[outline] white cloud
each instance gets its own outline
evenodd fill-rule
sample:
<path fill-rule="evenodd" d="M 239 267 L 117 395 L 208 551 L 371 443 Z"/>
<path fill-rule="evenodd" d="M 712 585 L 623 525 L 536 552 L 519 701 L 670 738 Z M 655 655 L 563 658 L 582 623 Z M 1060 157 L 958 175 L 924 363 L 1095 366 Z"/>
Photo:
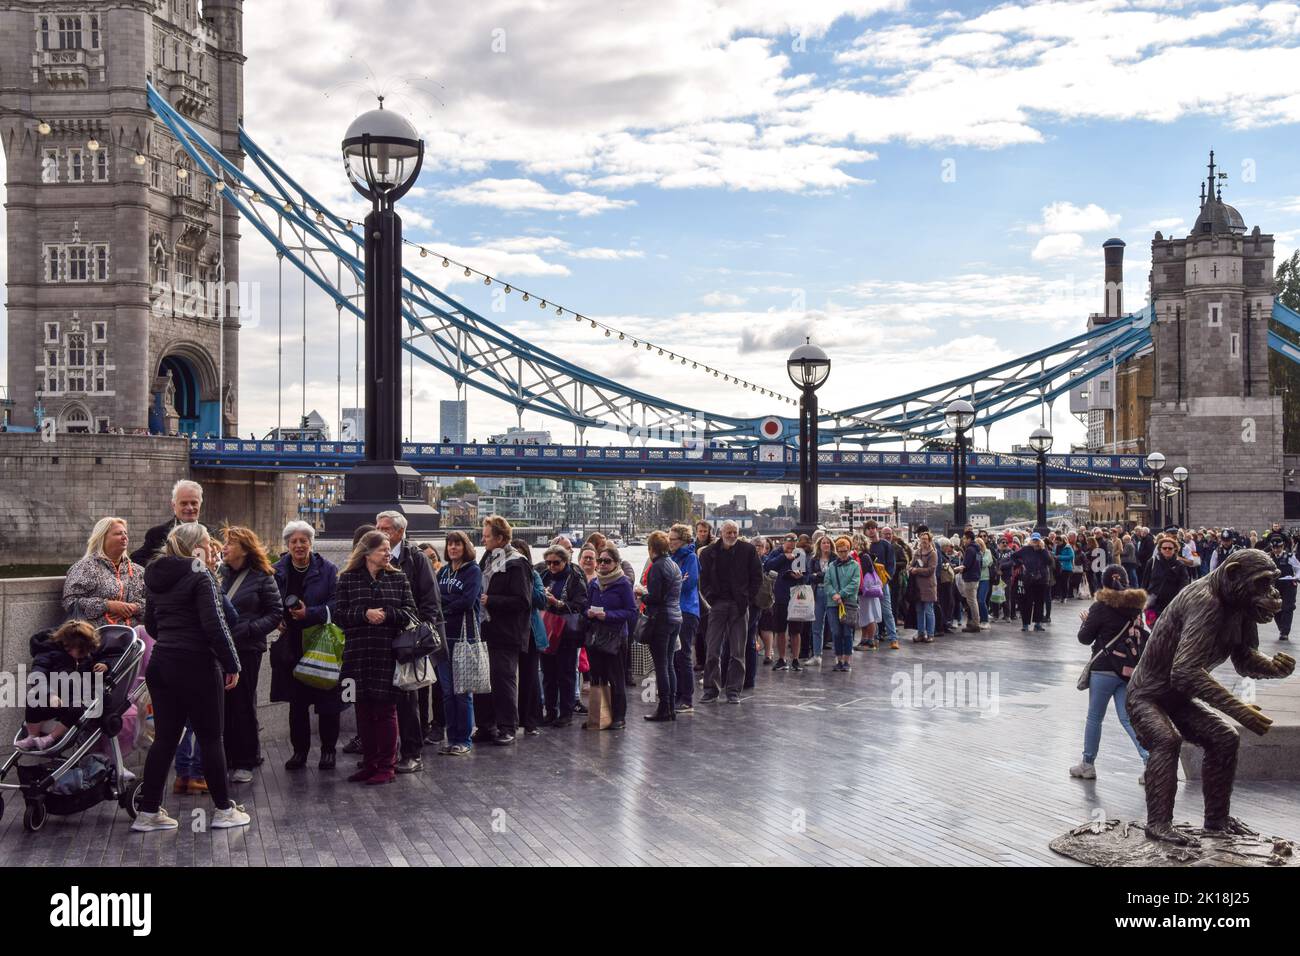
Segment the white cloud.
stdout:
<path fill-rule="evenodd" d="M 1146 230 L 1156 230 L 1171 234 L 1174 231 L 1186 229 L 1185 219 L 1182 217 L 1170 217 L 1152 220 L 1145 225 Z"/>
<path fill-rule="evenodd" d="M 1026 230 L 1032 234 L 1050 234 L 1081 232 L 1091 232 L 1116 229 L 1121 217 L 1117 214 L 1108 213 L 1093 202 L 1081 208 L 1067 201 L 1058 201 L 1050 204 L 1042 208 L 1042 219 L 1040 223 L 1030 225 Z"/>
<path fill-rule="evenodd" d="M 542 184 L 530 179 L 517 178 L 513 179 L 485 179 L 443 191 L 440 196 L 458 204 L 484 205 L 511 211 L 541 211 L 561 213 L 575 213 L 581 218 L 612 210 L 622 209 L 635 204 L 632 200 L 619 200 L 583 191 L 560 193 L 551 192 Z"/>
<path fill-rule="evenodd" d="M 1071 257 L 1079 254 L 1083 247 L 1083 237 L 1076 233 L 1056 233 L 1045 236 L 1038 241 L 1031 254 L 1031 258 L 1038 261 L 1060 258 Z"/>
<path fill-rule="evenodd" d="M 706 294 L 699 299 L 704 305 L 715 307 L 721 306 L 730 307 L 738 307 L 745 304 L 746 298 L 735 294 L 715 291 Z"/>

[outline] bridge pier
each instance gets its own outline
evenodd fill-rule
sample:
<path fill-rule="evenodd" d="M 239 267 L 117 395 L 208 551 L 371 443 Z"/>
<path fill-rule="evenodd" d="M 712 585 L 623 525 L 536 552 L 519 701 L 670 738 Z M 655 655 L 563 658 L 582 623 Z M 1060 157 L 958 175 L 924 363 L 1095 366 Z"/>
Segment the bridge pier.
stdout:
<path fill-rule="evenodd" d="M 211 526 L 219 528 L 222 524 L 239 525 L 251 528 L 260 536 L 273 561 L 282 549 L 280 535 L 286 522 L 299 518 L 298 474 L 221 468 L 199 470 L 194 477 L 204 488 L 203 520 Z"/>

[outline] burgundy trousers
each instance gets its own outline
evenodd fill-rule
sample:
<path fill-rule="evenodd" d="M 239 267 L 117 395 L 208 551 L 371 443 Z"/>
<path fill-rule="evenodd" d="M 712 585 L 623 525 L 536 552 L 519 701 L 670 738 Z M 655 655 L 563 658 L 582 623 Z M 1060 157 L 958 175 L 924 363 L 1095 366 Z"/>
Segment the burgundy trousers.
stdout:
<path fill-rule="evenodd" d="M 394 776 L 397 756 L 398 732 L 397 710 L 395 703 L 380 703 L 358 700 L 356 704 L 356 719 L 366 768 L 374 775 Z"/>

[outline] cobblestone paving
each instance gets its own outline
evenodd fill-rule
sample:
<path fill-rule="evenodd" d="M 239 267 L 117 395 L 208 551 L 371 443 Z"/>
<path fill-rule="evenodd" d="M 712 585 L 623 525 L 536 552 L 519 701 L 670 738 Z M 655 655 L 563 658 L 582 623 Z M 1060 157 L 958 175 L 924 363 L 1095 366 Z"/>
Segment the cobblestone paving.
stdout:
<path fill-rule="evenodd" d="M 763 671 L 741 705 L 699 705 L 697 714 L 663 726 L 640 720 L 653 707 L 632 697 L 626 731 L 593 733 L 571 726 L 504 748 L 482 747 L 469 758 L 440 757 L 429 748 L 425 771 L 377 788 L 346 783 L 353 759 L 340 754 L 339 771 L 320 772 L 313 756 L 305 771 L 285 772 L 285 728 L 267 728 L 266 762 L 252 784 L 233 788 L 254 819 L 246 829 L 194 833 L 188 826 L 193 809 L 212 807 L 207 798 L 167 796 L 163 804 L 183 822 L 178 832 L 134 834 L 123 811 L 108 803 L 76 817 L 52 817 L 37 835 L 22 830 L 22 803 L 10 798 L 0 828 L 0 865 L 173 866 L 796 864 L 853 865 L 900 864 L 1073 865 L 1049 851 L 1048 841 L 1095 814 L 1137 820 L 1145 817 L 1136 752 L 1111 713 L 1107 716 L 1096 781 L 1072 780 L 1065 769 L 1079 759 L 1087 698 L 1073 687 L 1086 650 L 1073 639 L 1081 602 L 1056 608 L 1057 624 L 1046 633 L 1023 635 L 1015 625 L 995 625 L 991 633 L 941 637 L 934 645 L 858 654 L 848 675 L 814 668 L 799 673 Z M 1233 812 L 1267 832 L 1300 839 L 1300 815 L 1292 782 L 1238 782 Z M 925 693 L 927 676 L 973 673 L 975 700 L 960 702 Z M 1199 783 L 1180 786 L 1177 818 L 1200 822 Z M 1271 626 L 1262 648 L 1269 654 L 1279 647 Z"/>

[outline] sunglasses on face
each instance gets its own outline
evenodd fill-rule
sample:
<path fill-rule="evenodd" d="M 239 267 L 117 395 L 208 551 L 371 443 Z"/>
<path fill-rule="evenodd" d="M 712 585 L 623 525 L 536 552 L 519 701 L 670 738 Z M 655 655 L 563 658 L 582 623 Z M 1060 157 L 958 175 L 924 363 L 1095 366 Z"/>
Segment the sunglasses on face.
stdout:
<path fill-rule="evenodd" d="M 545 562 L 548 567 L 557 567 L 561 566 L 563 562 L 557 559 L 550 559 Z"/>
<path fill-rule="evenodd" d="M 603 557 L 598 559 L 598 563 L 605 564 L 613 564 L 613 558 Z"/>

